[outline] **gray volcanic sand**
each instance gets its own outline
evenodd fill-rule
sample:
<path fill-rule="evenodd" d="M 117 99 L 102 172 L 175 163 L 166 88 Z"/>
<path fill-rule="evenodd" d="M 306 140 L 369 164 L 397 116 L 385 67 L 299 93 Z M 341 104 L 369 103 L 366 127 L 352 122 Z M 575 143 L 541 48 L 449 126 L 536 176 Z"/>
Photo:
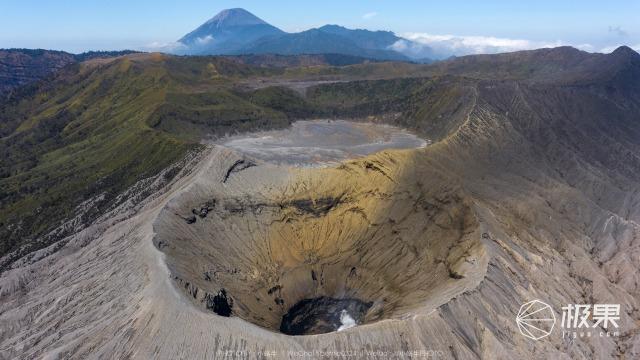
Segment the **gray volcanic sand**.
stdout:
<path fill-rule="evenodd" d="M 297 121 L 290 128 L 242 135 L 221 139 L 218 143 L 252 157 L 272 163 L 305 166 L 312 166 L 338 162 L 342 160 L 360 157 L 387 149 L 399 149 L 418 148 L 426 146 L 428 142 L 405 130 L 388 125 L 354 122 L 342 120 L 313 120 L 309 121 Z"/>

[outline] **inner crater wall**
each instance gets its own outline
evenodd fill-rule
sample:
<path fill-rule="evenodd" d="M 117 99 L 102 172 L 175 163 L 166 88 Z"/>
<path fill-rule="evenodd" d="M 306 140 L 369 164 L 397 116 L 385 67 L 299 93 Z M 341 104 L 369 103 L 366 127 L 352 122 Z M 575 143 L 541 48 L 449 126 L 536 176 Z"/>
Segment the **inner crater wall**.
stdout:
<path fill-rule="evenodd" d="M 473 207 L 456 187 L 424 183 L 424 169 L 415 158 L 424 155 L 421 149 L 386 151 L 331 167 L 299 168 L 263 164 L 223 148 L 217 148 L 206 172 L 167 204 L 154 224 L 156 247 L 166 254 L 166 261 L 177 286 L 198 305 L 220 316 L 234 316 L 278 332 L 283 318 L 291 308 L 303 300 L 324 297 L 335 299 L 356 299 L 369 305 L 361 321 L 367 323 L 419 313 L 438 306 L 457 294 L 476 285 L 486 271 L 485 253 Z"/>

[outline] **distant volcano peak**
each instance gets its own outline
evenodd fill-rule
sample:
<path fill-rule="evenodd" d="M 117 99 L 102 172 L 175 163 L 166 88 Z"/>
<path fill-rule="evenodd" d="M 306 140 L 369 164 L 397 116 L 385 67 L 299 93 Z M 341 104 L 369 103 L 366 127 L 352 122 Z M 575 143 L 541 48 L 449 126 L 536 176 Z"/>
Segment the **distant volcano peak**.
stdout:
<path fill-rule="evenodd" d="M 238 49 L 262 37 L 273 36 L 284 34 L 283 31 L 267 23 L 246 10 L 239 8 L 225 9 L 196 29 L 179 40 L 179 42 L 189 47 L 187 53 L 194 54 L 215 54 L 232 53 Z"/>
<path fill-rule="evenodd" d="M 214 24 L 218 27 L 244 26 L 251 25 L 263 25 L 267 24 L 266 22 L 244 9 L 240 8 L 224 9 L 215 16 L 206 22 L 206 24 Z"/>

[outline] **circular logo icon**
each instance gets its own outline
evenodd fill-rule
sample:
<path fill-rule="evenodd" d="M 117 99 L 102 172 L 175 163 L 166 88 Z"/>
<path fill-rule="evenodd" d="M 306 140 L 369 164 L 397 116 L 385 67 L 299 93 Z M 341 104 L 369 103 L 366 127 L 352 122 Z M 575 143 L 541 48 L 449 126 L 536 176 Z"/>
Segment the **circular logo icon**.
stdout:
<path fill-rule="evenodd" d="M 523 335 L 534 340 L 538 340 L 549 335 L 552 331 L 556 321 L 555 315 L 551 307 L 547 304 L 539 300 L 533 300 L 522 305 L 516 318 L 516 322 L 521 333 Z"/>

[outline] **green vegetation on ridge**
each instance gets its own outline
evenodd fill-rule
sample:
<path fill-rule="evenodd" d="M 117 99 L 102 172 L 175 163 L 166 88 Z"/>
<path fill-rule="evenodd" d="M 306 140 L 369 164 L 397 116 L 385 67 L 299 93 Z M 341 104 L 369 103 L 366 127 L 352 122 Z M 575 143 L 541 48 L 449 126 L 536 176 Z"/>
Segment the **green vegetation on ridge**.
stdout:
<path fill-rule="evenodd" d="M 73 214 L 74 208 L 87 199 L 104 195 L 96 207 L 105 207 L 120 193 L 138 180 L 155 174 L 183 157 L 187 151 L 197 149 L 203 130 L 216 134 L 267 127 L 285 126 L 289 123 L 285 114 L 236 95 L 229 87 L 236 79 L 255 74 L 263 74 L 263 70 L 252 68 L 223 58 L 174 58 L 156 54 L 132 56 L 108 61 L 98 60 L 66 67 L 51 81 L 24 88 L 0 105 L 0 145 L 3 155 L 0 162 L 0 256 L 26 245 L 26 252 L 49 245 L 45 243 L 34 244 L 33 240 L 45 234 Z"/>

